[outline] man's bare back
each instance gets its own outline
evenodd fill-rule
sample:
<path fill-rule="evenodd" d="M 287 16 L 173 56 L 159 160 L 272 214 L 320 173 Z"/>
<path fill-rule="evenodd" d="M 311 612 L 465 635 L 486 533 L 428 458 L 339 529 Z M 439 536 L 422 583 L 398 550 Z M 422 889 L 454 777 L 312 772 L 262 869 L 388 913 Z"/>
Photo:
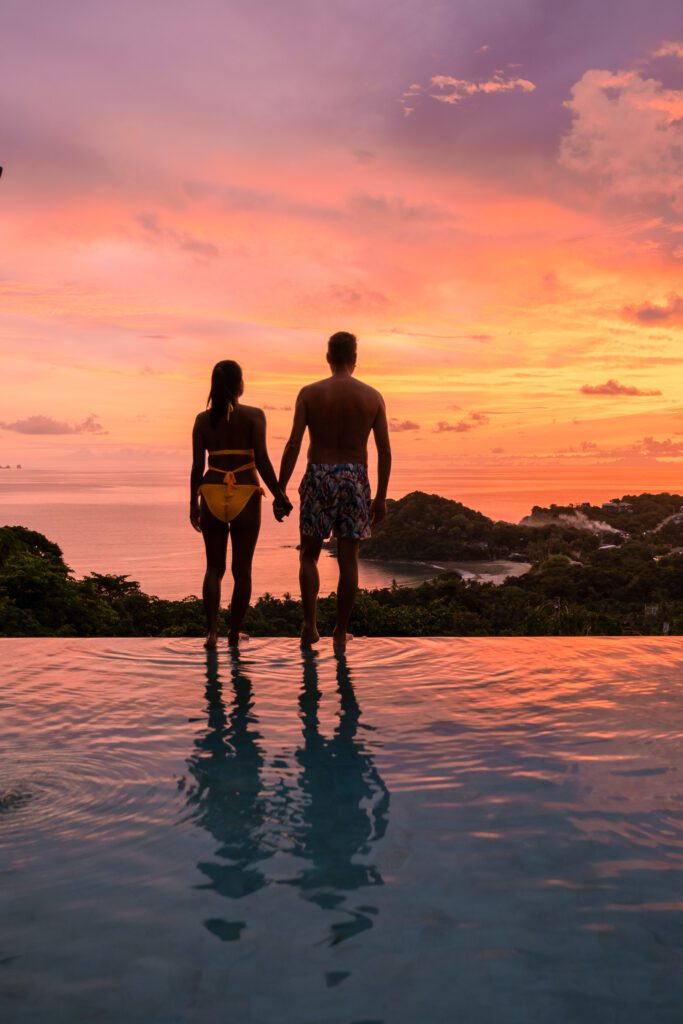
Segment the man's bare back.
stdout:
<path fill-rule="evenodd" d="M 383 398 L 375 389 L 349 375 L 335 375 L 304 387 L 300 393 L 297 404 L 301 403 L 309 431 L 310 442 L 307 457 L 310 463 L 358 463 L 367 464 L 367 440 L 372 429 L 382 429 L 382 421 L 386 421 Z"/>

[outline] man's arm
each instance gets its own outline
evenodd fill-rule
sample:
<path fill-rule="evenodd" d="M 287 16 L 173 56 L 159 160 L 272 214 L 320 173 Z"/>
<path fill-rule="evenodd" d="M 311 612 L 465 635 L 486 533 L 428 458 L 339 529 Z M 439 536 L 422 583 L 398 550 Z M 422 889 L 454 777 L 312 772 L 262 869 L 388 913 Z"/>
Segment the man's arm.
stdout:
<path fill-rule="evenodd" d="M 372 429 L 377 450 L 378 459 L 377 476 L 377 487 L 371 510 L 373 524 L 380 522 L 386 517 L 386 497 L 391 468 L 392 459 L 386 411 L 384 400 L 380 397 L 380 402 Z"/>
<path fill-rule="evenodd" d="M 190 479 L 190 520 L 194 529 L 200 531 L 199 512 L 199 487 L 204 474 L 205 460 L 205 446 L 200 424 L 197 416 L 192 433 L 192 463 Z"/>
<path fill-rule="evenodd" d="M 280 486 L 285 492 L 295 467 L 299 455 L 304 434 L 307 424 L 306 401 L 302 390 L 297 397 L 290 436 L 283 451 L 280 468 L 279 479 Z"/>

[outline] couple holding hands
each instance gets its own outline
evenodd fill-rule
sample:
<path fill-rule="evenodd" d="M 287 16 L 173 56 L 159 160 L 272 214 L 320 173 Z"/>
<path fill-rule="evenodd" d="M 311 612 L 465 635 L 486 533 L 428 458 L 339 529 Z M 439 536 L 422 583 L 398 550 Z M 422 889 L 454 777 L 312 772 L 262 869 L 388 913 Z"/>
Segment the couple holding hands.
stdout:
<path fill-rule="evenodd" d="M 340 331 L 329 338 L 327 356 L 331 376 L 302 388 L 297 398 L 290 437 L 284 448 L 278 478 L 269 458 L 266 441 L 266 417 L 261 409 L 243 404 L 244 382 L 240 366 L 231 360 L 220 361 L 213 369 L 207 410 L 197 416 L 192 434 L 193 456 L 190 486 L 190 522 L 204 537 L 207 565 L 203 586 L 203 598 L 207 621 L 206 647 L 217 645 L 221 584 L 226 568 L 228 536 L 231 540 L 231 567 L 234 583 L 229 615 L 228 644 L 239 647 L 240 629 L 250 601 L 252 561 L 260 529 L 262 489 L 259 476 L 273 496 L 274 517 L 281 522 L 293 509 L 285 491 L 296 465 L 305 431 L 309 430 L 308 464 L 300 485 L 300 556 L 299 577 L 303 609 L 301 645 L 308 648 L 319 639 L 316 619 L 319 579 L 317 564 L 324 540 L 332 534 L 336 538 L 339 569 L 336 621 L 332 639 L 337 650 L 346 648 L 347 629 L 358 585 L 359 542 L 370 536 L 371 525 L 384 519 L 386 493 L 392 463 L 385 404 L 379 392 L 355 378 L 357 348 L 355 335 Z M 372 431 L 378 454 L 377 490 L 372 500 L 367 469 L 367 441 Z"/>

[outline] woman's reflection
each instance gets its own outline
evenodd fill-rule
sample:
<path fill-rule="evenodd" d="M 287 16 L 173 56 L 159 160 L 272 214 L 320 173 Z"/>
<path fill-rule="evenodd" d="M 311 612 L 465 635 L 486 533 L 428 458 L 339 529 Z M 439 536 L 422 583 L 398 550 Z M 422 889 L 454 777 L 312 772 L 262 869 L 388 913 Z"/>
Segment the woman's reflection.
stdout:
<path fill-rule="evenodd" d="M 208 651 L 207 659 L 205 698 L 209 730 L 195 741 L 193 754 L 188 760 L 188 769 L 195 782 L 187 789 L 186 798 L 196 824 L 207 830 L 219 844 L 215 852 L 216 860 L 199 862 L 198 867 L 208 880 L 204 886 L 229 899 L 241 899 L 264 887 L 268 881 L 261 868 L 262 862 L 274 854 L 272 845 L 263 845 L 262 836 L 267 818 L 267 795 L 263 791 L 261 774 L 264 763 L 257 718 L 253 713 L 252 686 L 250 679 L 243 673 L 238 654 L 233 656 L 231 668 L 232 703 L 226 712 L 216 652 Z M 224 941 L 238 938 L 245 923 L 211 919 L 204 924 Z"/>
<path fill-rule="evenodd" d="M 200 860 L 198 867 L 208 881 L 202 886 L 230 900 L 242 900 L 270 883 L 292 885 L 308 900 L 343 917 L 331 925 L 331 943 L 337 943 L 371 927 L 376 908 L 369 905 L 347 906 L 348 892 L 384 884 L 377 866 L 367 862 L 375 842 L 383 837 L 388 823 L 389 793 L 358 733 L 361 714 L 345 658 L 336 661 L 336 679 L 340 703 L 338 723 L 331 739 L 320 735 L 318 713 L 320 698 L 316 652 L 305 652 L 303 662 L 303 684 L 299 699 L 303 741 L 293 755 L 299 770 L 295 786 L 283 800 L 283 792 L 292 784 L 270 771 L 266 777 L 265 760 L 253 704 L 252 683 L 244 673 L 239 654 L 232 655 L 231 678 L 232 700 L 227 710 L 215 651 L 208 651 L 205 694 L 209 728 L 196 742 L 187 764 L 192 781 L 185 794 L 195 824 L 208 831 L 218 843 L 213 860 Z M 277 880 L 267 877 L 264 863 L 279 850 L 305 862 L 294 878 Z M 246 922 L 214 918 L 204 921 L 207 928 L 224 941 L 239 939 Z"/>
<path fill-rule="evenodd" d="M 299 702 L 304 741 L 295 754 L 301 770 L 299 808 L 294 831 L 294 854 L 307 862 L 292 884 L 299 887 L 305 897 L 323 908 L 342 910 L 349 917 L 332 926 L 332 942 L 337 943 L 370 927 L 376 908 L 364 905 L 353 909 L 346 906 L 346 893 L 367 886 L 383 885 L 383 880 L 377 866 L 355 859 L 370 855 L 373 843 L 383 837 L 388 823 L 389 793 L 358 733 L 361 711 L 355 695 L 350 672 L 344 657 L 337 657 L 337 684 L 340 701 L 339 721 L 331 739 L 320 735 L 318 713 L 321 696 L 318 681 L 316 652 L 304 652 L 303 683 Z"/>

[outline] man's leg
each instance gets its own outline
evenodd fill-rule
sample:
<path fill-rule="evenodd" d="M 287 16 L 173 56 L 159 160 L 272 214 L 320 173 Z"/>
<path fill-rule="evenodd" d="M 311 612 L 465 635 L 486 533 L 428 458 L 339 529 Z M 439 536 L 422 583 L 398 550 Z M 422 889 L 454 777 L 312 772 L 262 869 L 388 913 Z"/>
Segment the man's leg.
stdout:
<path fill-rule="evenodd" d="M 347 638 L 347 630 L 358 587 L 358 565 L 359 541 L 354 539 L 338 538 L 337 543 L 337 556 L 339 568 L 339 578 L 337 594 L 337 617 L 333 635 L 333 642 L 336 647 L 345 647 Z"/>
<path fill-rule="evenodd" d="M 303 610 L 303 626 L 301 636 L 302 646 L 307 647 L 319 640 L 319 634 L 317 628 L 317 603 L 320 582 L 317 563 L 322 547 L 323 537 L 301 534 L 300 539 L 300 566 L 299 577 Z"/>

